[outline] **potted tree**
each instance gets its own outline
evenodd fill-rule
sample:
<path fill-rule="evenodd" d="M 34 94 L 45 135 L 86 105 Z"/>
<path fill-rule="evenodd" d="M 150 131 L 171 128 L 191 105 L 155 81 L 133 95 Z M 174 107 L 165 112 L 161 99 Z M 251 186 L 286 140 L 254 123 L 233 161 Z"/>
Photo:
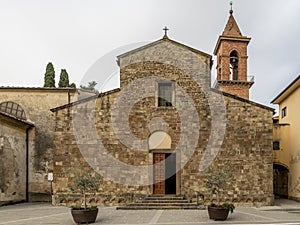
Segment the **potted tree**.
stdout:
<path fill-rule="evenodd" d="M 217 204 L 211 203 L 208 207 L 208 211 L 209 217 L 210 219 L 219 220 L 226 220 L 228 216 L 229 212 L 233 213 L 235 206 L 231 203 L 226 203 L 220 204 L 220 191 L 221 191 L 225 190 L 229 181 L 232 177 L 233 175 L 231 171 L 231 166 L 229 162 L 228 162 L 223 166 L 219 167 L 215 165 L 211 165 L 206 171 L 205 176 L 206 174 L 206 188 L 209 189 L 212 195 L 216 195 L 217 200 Z"/>
<path fill-rule="evenodd" d="M 80 191 L 82 195 L 83 199 L 82 205 L 78 206 L 72 207 L 71 212 L 74 222 L 78 224 L 83 223 L 94 223 L 96 219 L 98 214 L 98 210 L 97 206 L 89 206 L 87 205 L 86 196 L 87 193 L 91 193 L 92 191 L 96 191 L 99 189 L 99 185 L 103 182 L 103 177 L 97 173 L 95 172 L 90 173 L 86 172 L 82 172 L 75 174 L 73 185 L 70 189 L 75 192 Z"/>

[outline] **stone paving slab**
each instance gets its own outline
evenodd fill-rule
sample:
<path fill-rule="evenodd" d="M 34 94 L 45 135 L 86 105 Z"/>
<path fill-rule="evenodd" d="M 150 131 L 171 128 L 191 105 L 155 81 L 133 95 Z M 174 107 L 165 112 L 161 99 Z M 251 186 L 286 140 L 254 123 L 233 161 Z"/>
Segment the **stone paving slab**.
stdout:
<path fill-rule="evenodd" d="M 114 207 L 99 207 L 99 214 L 95 225 L 101 224 L 102 225 L 144 225 L 148 224 L 165 225 L 192 225 L 215 224 L 273 224 L 296 225 L 300 225 L 300 204 L 294 205 L 294 206 L 292 211 L 284 210 L 289 208 L 289 204 L 284 207 L 280 206 L 271 207 L 265 208 L 237 207 L 234 213 L 229 215 L 228 219 L 225 221 L 218 222 L 208 219 L 207 210 L 123 210 L 118 210 Z M 66 207 L 59 207 L 44 203 L 24 203 L 22 204 L 0 207 L 0 225 L 74 225 L 70 212 L 70 209 Z M 281 211 L 275 211 L 281 208 Z"/>

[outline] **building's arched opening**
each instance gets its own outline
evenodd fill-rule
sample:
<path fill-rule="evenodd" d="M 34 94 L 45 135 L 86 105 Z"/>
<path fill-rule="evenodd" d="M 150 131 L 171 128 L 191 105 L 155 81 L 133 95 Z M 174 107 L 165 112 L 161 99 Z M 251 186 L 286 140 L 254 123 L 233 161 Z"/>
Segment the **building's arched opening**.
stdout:
<path fill-rule="evenodd" d="M 7 114 L 12 116 L 18 119 L 25 120 L 26 120 L 26 116 L 25 112 L 22 107 L 18 104 L 14 102 L 10 101 L 5 101 L 7 102 L 2 102 L 0 105 L 0 111 Z"/>
<path fill-rule="evenodd" d="M 287 167 L 287 166 L 280 164 L 274 163 L 276 164 L 273 164 L 273 174 L 274 183 L 273 181 L 274 190 L 274 194 L 276 197 L 287 198 L 288 198 L 288 175 L 289 171 Z"/>
<path fill-rule="evenodd" d="M 238 80 L 238 65 L 239 61 L 238 54 L 235 50 L 230 53 L 230 80 Z"/>
<path fill-rule="evenodd" d="M 171 152 L 171 137 L 166 133 L 162 131 L 156 131 L 150 135 L 149 140 L 149 150 L 153 155 L 153 194 L 157 195 L 172 194 L 176 194 L 177 181 L 176 166 L 176 153 Z"/>

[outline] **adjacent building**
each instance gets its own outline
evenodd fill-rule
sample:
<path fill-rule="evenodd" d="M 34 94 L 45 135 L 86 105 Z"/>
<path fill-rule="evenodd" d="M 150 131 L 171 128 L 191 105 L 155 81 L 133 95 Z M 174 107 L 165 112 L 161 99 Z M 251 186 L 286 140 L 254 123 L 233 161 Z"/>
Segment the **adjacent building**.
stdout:
<path fill-rule="evenodd" d="M 300 199 L 300 153 L 300 140 L 299 136 L 300 132 L 300 121 L 299 117 L 300 103 L 300 76 L 299 76 L 287 86 L 271 103 L 279 105 L 279 115 L 274 118 L 273 150 L 274 156 L 274 194 L 298 200 Z"/>
<path fill-rule="evenodd" d="M 50 184 L 47 179 L 48 173 L 53 171 L 54 132 L 55 126 L 54 120 L 50 108 L 56 107 L 74 101 L 75 89 L 61 88 L 40 88 L 18 87 L 0 87 L 0 178 L 0 204 L 5 204 L 10 202 L 31 201 L 50 201 Z"/>

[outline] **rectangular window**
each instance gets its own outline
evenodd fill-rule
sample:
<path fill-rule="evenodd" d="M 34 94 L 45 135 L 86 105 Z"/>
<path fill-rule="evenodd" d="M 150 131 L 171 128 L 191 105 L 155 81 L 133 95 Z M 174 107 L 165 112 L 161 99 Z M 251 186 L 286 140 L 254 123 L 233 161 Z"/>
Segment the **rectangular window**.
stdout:
<path fill-rule="evenodd" d="M 173 100 L 172 102 L 173 94 L 173 86 L 172 82 L 160 82 L 162 83 L 158 83 L 158 106 L 161 107 L 172 107 L 173 105 Z"/>
<path fill-rule="evenodd" d="M 285 107 L 283 108 L 281 114 L 282 112 L 282 117 L 283 119 L 286 115 L 287 117 L 287 107 Z"/>
<path fill-rule="evenodd" d="M 273 144 L 273 150 L 280 150 L 280 142 L 278 141 L 274 141 Z"/>

